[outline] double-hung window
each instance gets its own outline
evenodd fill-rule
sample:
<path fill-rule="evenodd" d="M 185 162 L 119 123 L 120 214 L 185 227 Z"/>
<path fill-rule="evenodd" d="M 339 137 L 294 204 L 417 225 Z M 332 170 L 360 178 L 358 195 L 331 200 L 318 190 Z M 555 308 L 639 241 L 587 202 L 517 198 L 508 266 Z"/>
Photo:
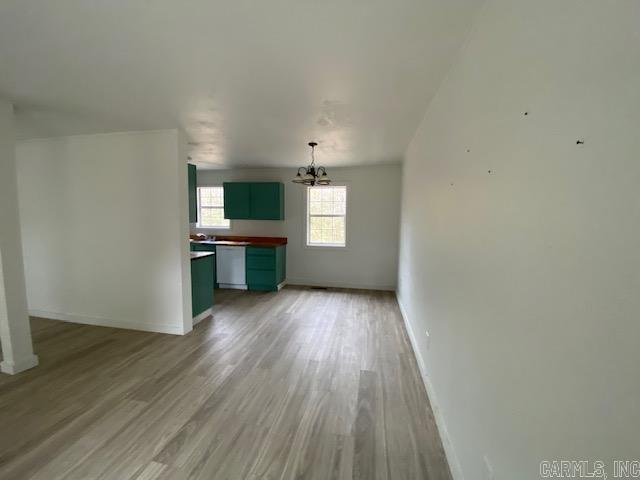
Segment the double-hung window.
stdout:
<path fill-rule="evenodd" d="M 224 194 L 223 187 L 219 186 L 213 187 L 197 187 L 198 218 L 197 227 L 201 228 L 226 229 L 230 229 L 230 220 L 224 218 Z"/>
<path fill-rule="evenodd" d="M 346 247 L 346 241 L 347 186 L 314 186 L 307 188 L 307 246 Z"/>

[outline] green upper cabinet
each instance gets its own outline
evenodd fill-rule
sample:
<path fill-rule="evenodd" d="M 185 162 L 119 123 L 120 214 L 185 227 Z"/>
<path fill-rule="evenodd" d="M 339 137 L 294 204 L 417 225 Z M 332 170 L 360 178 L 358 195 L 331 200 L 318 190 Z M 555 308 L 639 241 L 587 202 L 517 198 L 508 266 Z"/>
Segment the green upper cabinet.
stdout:
<path fill-rule="evenodd" d="M 196 166 L 192 164 L 188 164 L 188 190 L 189 212 L 189 223 L 197 223 L 197 175 Z"/>
<path fill-rule="evenodd" d="M 276 182 L 263 183 L 250 183 L 251 199 L 251 218 L 259 220 L 284 220 L 284 184 Z"/>
<path fill-rule="evenodd" d="M 224 217 L 228 219 L 251 219 L 251 183 L 234 182 L 232 183 L 223 183 L 224 195 Z"/>
<path fill-rule="evenodd" d="M 223 184 L 224 190 L 224 208 L 225 218 L 234 219 L 277 220 L 284 220 L 284 184 L 277 182 L 231 182 Z"/>

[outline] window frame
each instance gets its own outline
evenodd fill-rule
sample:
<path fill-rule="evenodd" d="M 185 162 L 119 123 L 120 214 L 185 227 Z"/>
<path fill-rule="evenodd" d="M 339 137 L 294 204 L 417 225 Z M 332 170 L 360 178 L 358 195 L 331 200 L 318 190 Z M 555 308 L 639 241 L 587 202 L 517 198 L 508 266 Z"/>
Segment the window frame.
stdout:
<path fill-rule="evenodd" d="M 303 240 L 305 248 L 316 249 L 327 249 L 345 251 L 348 247 L 348 236 L 349 200 L 349 185 L 345 183 L 332 182 L 332 185 L 320 186 L 305 186 L 305 211 L 304 234 L 304 238 Z M 344 217 L 344 244 L 316 243 L 310 243 L 310 219 L 312 215 L 310 214 L 310 188 L 330 188 L 333 187 L 344 187 L 345 191 L 345 215 L 313 215 L 315 217 Z"/>
<path fill-rule="evenodd" d="M 219 188 L 223 189 L 223 185 L 201 185 L 196 188 L 197 211 L 198 215 L 198 220 L 196 223 L 196 228 L 206 230 L 231 230 L 232 227 L 230 218 L 228 221 L 230 225 L 226 226 L 204 226 L 200 223 L 200 219 L 203 218 L 201 208 L 222 208 L 224 212 L 224 190 L 223 193 L 223 207 L 201 207 L 201 189 L 206 188 Z"/>

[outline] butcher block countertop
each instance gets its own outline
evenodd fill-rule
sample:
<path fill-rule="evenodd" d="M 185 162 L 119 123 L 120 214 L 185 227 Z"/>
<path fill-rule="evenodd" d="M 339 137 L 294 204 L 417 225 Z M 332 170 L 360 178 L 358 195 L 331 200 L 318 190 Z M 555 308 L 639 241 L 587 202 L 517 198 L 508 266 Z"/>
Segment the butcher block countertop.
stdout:
<path fill-rule="evenodd" d="M 191 260 L 193 260 L 201 258 L 215 255 L 215 252 L 209 252 L 203 251 L 201 252 L 190 252 L 190 256 Z"/>
<path fill-rule="evenodd" d="M 275 247 L 287 244 L 287 237 L 259 237 L 237 236 L 216 236 L 215 239 L 199 240 L 191 239 L 191 243 L 208 245 L 233 246 L 246 246 L 269 247 Z"/>

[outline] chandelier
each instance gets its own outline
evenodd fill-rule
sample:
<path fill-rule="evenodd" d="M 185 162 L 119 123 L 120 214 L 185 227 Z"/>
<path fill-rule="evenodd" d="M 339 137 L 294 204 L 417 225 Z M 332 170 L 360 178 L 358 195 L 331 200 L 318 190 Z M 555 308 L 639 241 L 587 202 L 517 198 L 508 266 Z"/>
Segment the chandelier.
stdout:
<path fill-rule="evenodd" d="M 306 167 L 300 167 L 292 182 L 311 186 L 318 185 L 329 185 L 331 180 L 327 174 L 324 166 L 315 167 L 315 163 L 314 150 L 317 145 L 316 141 L 307 143 L 311 148 L 311 163 Z"/>

